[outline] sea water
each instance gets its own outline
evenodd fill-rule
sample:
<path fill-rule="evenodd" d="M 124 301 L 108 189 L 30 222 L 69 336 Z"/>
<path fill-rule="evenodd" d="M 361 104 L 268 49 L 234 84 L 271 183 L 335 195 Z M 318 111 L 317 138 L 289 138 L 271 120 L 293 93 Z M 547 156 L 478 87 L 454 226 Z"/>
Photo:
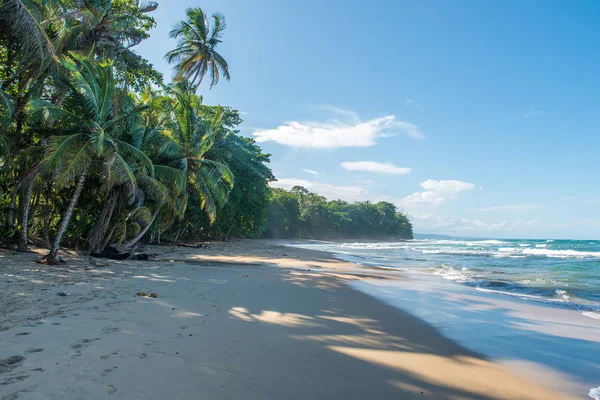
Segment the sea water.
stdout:
<path fill-rule="evenodd" d="M 420 236 L 411 241 L 383 242 L 353 241 L 337 242 L 294 242 L 287 245 L 330 252 L 338 258 L 368 267 L 384 268 L 387 276 L 397 271 L 411 280 L 387 280 L 377 279 L 350 282 L 352 287 L 421 318 L 452 339 L 495 360 L 553 390 L 581 398 L 600 399 L 600 274 L 600 241 L 591 240 L 513 239 L 487 239 Z"/>
<path fill-rule="evenodd" d="M 294 243 L 295 246 L 331 252 L 341 259 L 364 265 L 437 275 L 444 279 L 470 286 L 476 290 L 554 303 L 561 306 L 577 309 L 589 317 L 600 319 L 600 240 L 565 240 L 497 239 L 439 238 L 422 236 L 414 240 L 393 242 L 326 242 Z"/>

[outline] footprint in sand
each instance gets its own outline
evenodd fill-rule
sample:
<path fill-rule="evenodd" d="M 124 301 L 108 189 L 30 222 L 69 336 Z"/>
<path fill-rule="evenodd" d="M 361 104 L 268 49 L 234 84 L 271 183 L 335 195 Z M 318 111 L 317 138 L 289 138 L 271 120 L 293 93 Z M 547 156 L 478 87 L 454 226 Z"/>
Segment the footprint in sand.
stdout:
<path fill-rule="evenodd" d="M 4 386 L 5 385 L 9 385 L 16 382 L 22 381 L 31 376 L 29 375 L 22 375 L 18 376 L 10 377 L 1 382 L 0 381 L 0 385 Z"/>
<path fill-rule="evenodd" d="M 138 357 L 142 359 L 146 358 L 148 356 L 144 353 L 140 353 L 139 355 L 138 353 Z"/>
<path fill-rule="evenodd" d="M 118 390 L 112 385 L 106 385 L 106 388 L 109 394 L 112 394 L 116 392 Z"/>
<path fill-rule="evenodd" d="M 39 352 L 44 351 L 44 348 L 30 348 L 25 350 L 25 353 L 35 353 Z"/>
<path fill-rule="evenodd" d="M 21 333 L 17 333 L 16 336 L 24 336 L 32 334 L 29 332 L 19 332 Z"/>
<path fill-rule="evenodd" d="M 54 322 L 56 323 L 52 323 L 51 325 L 55 326 L 60 325 L 62 324 L 58 322 Z"/>
<path fill-rule="evenodd" d="M 107 354 L 103 355 L 99 358 L 101 358 L 103 360 L 107 359 L 111 356 Z"/>
<path fill-rule="evenodd" d="M 71 348 L 76 350 L 81 348 L 83 346 L 80 344 L 73 344 L 75 345 L 71 345 Z"/>

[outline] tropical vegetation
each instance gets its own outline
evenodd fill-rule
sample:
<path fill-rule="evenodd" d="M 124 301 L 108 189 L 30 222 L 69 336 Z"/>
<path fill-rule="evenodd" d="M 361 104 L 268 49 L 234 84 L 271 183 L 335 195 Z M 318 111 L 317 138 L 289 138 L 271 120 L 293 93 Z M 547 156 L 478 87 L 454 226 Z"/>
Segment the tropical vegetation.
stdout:
<path fill-rule="evenodd" d="M 391 203 L 383 201 L 377 203 L 363 202 L 350 203 L 340 200 L 328 201 L 322 196 L 311 192 L 300 186 L 295 186 L 291 190 L 277 189 L 272 189 L 265 227 L 264 236 L 269 238 L 312 239 L 413 239 L 412 225 L 405 215 L 397 211 L 396 206 Z"/>
<path fill-rule="evenodd" d="M 175 24 L 169 35 L 178 42 L 164 57 L 173 67 L 173 81 L 166 83 L 161 73 L 135 51 L 135 46 L 147 39 L 156 23 L 152 15 L 159 4 L 135 0 L 0 0 L 0 242 L 16 244 L 18 251 L 26 251 L 32 242 L 47 248 L 46 263 L 60 263 L 60 249 L 65 245 L 98 253 L 110 247 L 126 252 L 140 243 L 234 237 L 320 237 L 362 232 L 408 237 L 410 222 L 390 204 L 328 202 L 316 195 L 297 190 L 288 192 L 270 188 L 269 183 L 275 179 L 268 167 L 269 157 L 252 139 L 239 135 L 237 128 L 242 122 L 238 112 L 230 107 L 205 105 L 199 92 L 206 77 L 211 89 L 221 78 L 230 79 L 229 65 L 218 51 L 227 24 L 220 13 L 209 18 L 200 8 L 188 8 L 185 19 Z"/>

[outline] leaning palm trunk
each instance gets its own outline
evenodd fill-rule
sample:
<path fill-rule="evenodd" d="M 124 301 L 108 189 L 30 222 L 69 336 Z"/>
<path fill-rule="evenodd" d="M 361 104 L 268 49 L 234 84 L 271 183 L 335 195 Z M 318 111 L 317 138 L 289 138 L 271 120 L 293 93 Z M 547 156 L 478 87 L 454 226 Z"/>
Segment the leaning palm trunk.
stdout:
<path fill-rule="evenodd" d="M 83 189 L 84 185 L 90 165 L 89 164 L 84 167 L 70 202 L 63 218 L 61 222 L 55 239 L 50 251 L 46 257 L 46 262 L 51 265 L 55 265 L 60 263 L 60 258 L 57 256 L 60 249 L 60 244 L 68 226 L 69 221 L 71 217 L 79 197 Z"/>
<path fill-rule="evenodd" d="M 90 251 L 93 253 L 99 252 L 103 250 L 103 246 L 102 245 L 108 229 L 109 225 L 111 219 L 115 208 L 117 197 L 116 193 L 111 193 L 109 201 L 106 201 L 101 213 L 90 235 Z"/>
<path fill-rule="evenodd" d="M 19 241 L 17 251 L 24 252 L 28 250 L 28 224 L 30 207 L 31 199 L 33 191 L 34 183 L 34 177 L 32 177 L 25 190 L 24 199 L 23 197 L 22 204 L 21 227 L 19 238 Z"/>
<path fill-rule="evenodd" d="M 156 208 L 149 222 L 142 230 L 139 234 L 121 246 L 120 245 L 120 250 L 122 251 L 131 249 L 138 241 L 142 239 L 142 238 L 154 222 L 161 208 L 163 203 L 160 203 Z"/>

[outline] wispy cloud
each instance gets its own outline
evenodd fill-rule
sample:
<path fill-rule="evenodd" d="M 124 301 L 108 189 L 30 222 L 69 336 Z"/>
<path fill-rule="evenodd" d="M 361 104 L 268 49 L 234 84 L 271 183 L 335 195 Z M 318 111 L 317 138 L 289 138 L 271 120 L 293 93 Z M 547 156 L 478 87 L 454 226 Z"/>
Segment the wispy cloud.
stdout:
<path fill-rule="evenodd" d="M 562 197 L 561 200 L 565 202 L 575 202 L 581 204 L 588 205 L 600 203 L 600 197 L 582 197 L 569 196 L 565 197 Z"/>
<path fill-rule="evenodd" d="M 301 168 L 301 171 L 314 175 L 318 177 L 322 175 L 318 172 L 313 170 Z"/>
<path fill-rule="evenodd" d="M 440 180 L 438 181 L 429 179 L 425 181 L 421 182 L 421 186 L 425 189 L 429 191 L 433 191 L 445 193 L 455 193 L 474 189 L 475 185 L 471 183 L 457 180 Z"/>
<path fill-rule="evenodd" d="M 543 113 L 543 111 L 538 109 L 535 107 L 530 107 L 530 109 L 524 114 L 523 118 L 528 118 L 532 116 L 538 115 Z"/>
<path fill-rule="evenodd" d="M 359 114 L 353 111 L 344 109 L 329 105 L 322 105 L 318 107 L 329 112 L 333 114 L 337 114 L 338 117 L 342 117 L 343 120 L 350 123 L 360 123 L 360 118 Z M 337 122 L 337 118 L 333 118 L 336 120 Z"/>
<path fill-rule="evenodd" d="M 535 228 L 539 228 L 543 226 L 540 221 L 535 219 L 510 221 L 504 220 L 497 222 L 491 222 L 480 219 L 472 219 L 460 217 L 440 216 L 430 213 L 411 213 L 410 217 L 416 229 L 422 232 L 431 232 L 453 234 L 482 234 L 519 233 L 528 232 Z"/>
<path fill-rule="evenodd" d="M 538 209 L 542 209 L 548 207 L 548 206 L 544 204 L 539 204 L 532 203 L 528 204 L 514 204 L 498 205 L 494 205 L 482 208 L 473 208 L 472 211 L 529 211 Z"/>
<path fill-rule="evenodd" d="M 430 180 L 422 181 L 420 185 L 426 190 L 422 192 L 417 192 L 405 197 L 398 204 L 406 208 L 414 208 L 425 205 L 430 206 L 438 206 L 445 202 L 448 198 L 453 198 L 459 193 L 465 191 L 474 189 L 475 185 L 471 183 L 457 180 Z"/>
<path fill-rule="evenodd" d="M 341 119 L 332 119 L 326 122 L 306 122 L 290 121 L 276 128 L 258 130 L 253 133 L 257 142 L 275 142 L 280 144 L 298 148 L 329 149 L 344 147 L 367 147 L 375 145 L 380 138 L 392 136 L 397 133 L 402 133 L 416 139 L 424 139 L 424 135 L 420 131 L 417 126 L 407 122 L 397 120 L 395 114 L 366 121 L 362 121 L 356 113 L 327 106 L 329 110 L 337 115 Z"/>
<path fill-rule="evenodd" d="M 371 161 L 358 161 L 354 162 L 342 162 L 340 165 L 345 169 L 351 171 L 360 171 L 377 173 L 390 174 L 401 174 L 403 175 L 408 174 L 412 171 L 411 168 L 399 167 L 393 164 L 389 163 L 382 163 Z"/>
<path fill-rule="evenodd" d="M 281 178 L 276 181 L 270 183 L 271 186 L 289 190 L 295 186 L 301 186 L 330 200 L 334 200 L 339 199 L 349 201 L 359 201 L 367 198 L 369 192 L 367 186 L 351 185 L 336 185 L 325 183 L 293 178 Z"/>

